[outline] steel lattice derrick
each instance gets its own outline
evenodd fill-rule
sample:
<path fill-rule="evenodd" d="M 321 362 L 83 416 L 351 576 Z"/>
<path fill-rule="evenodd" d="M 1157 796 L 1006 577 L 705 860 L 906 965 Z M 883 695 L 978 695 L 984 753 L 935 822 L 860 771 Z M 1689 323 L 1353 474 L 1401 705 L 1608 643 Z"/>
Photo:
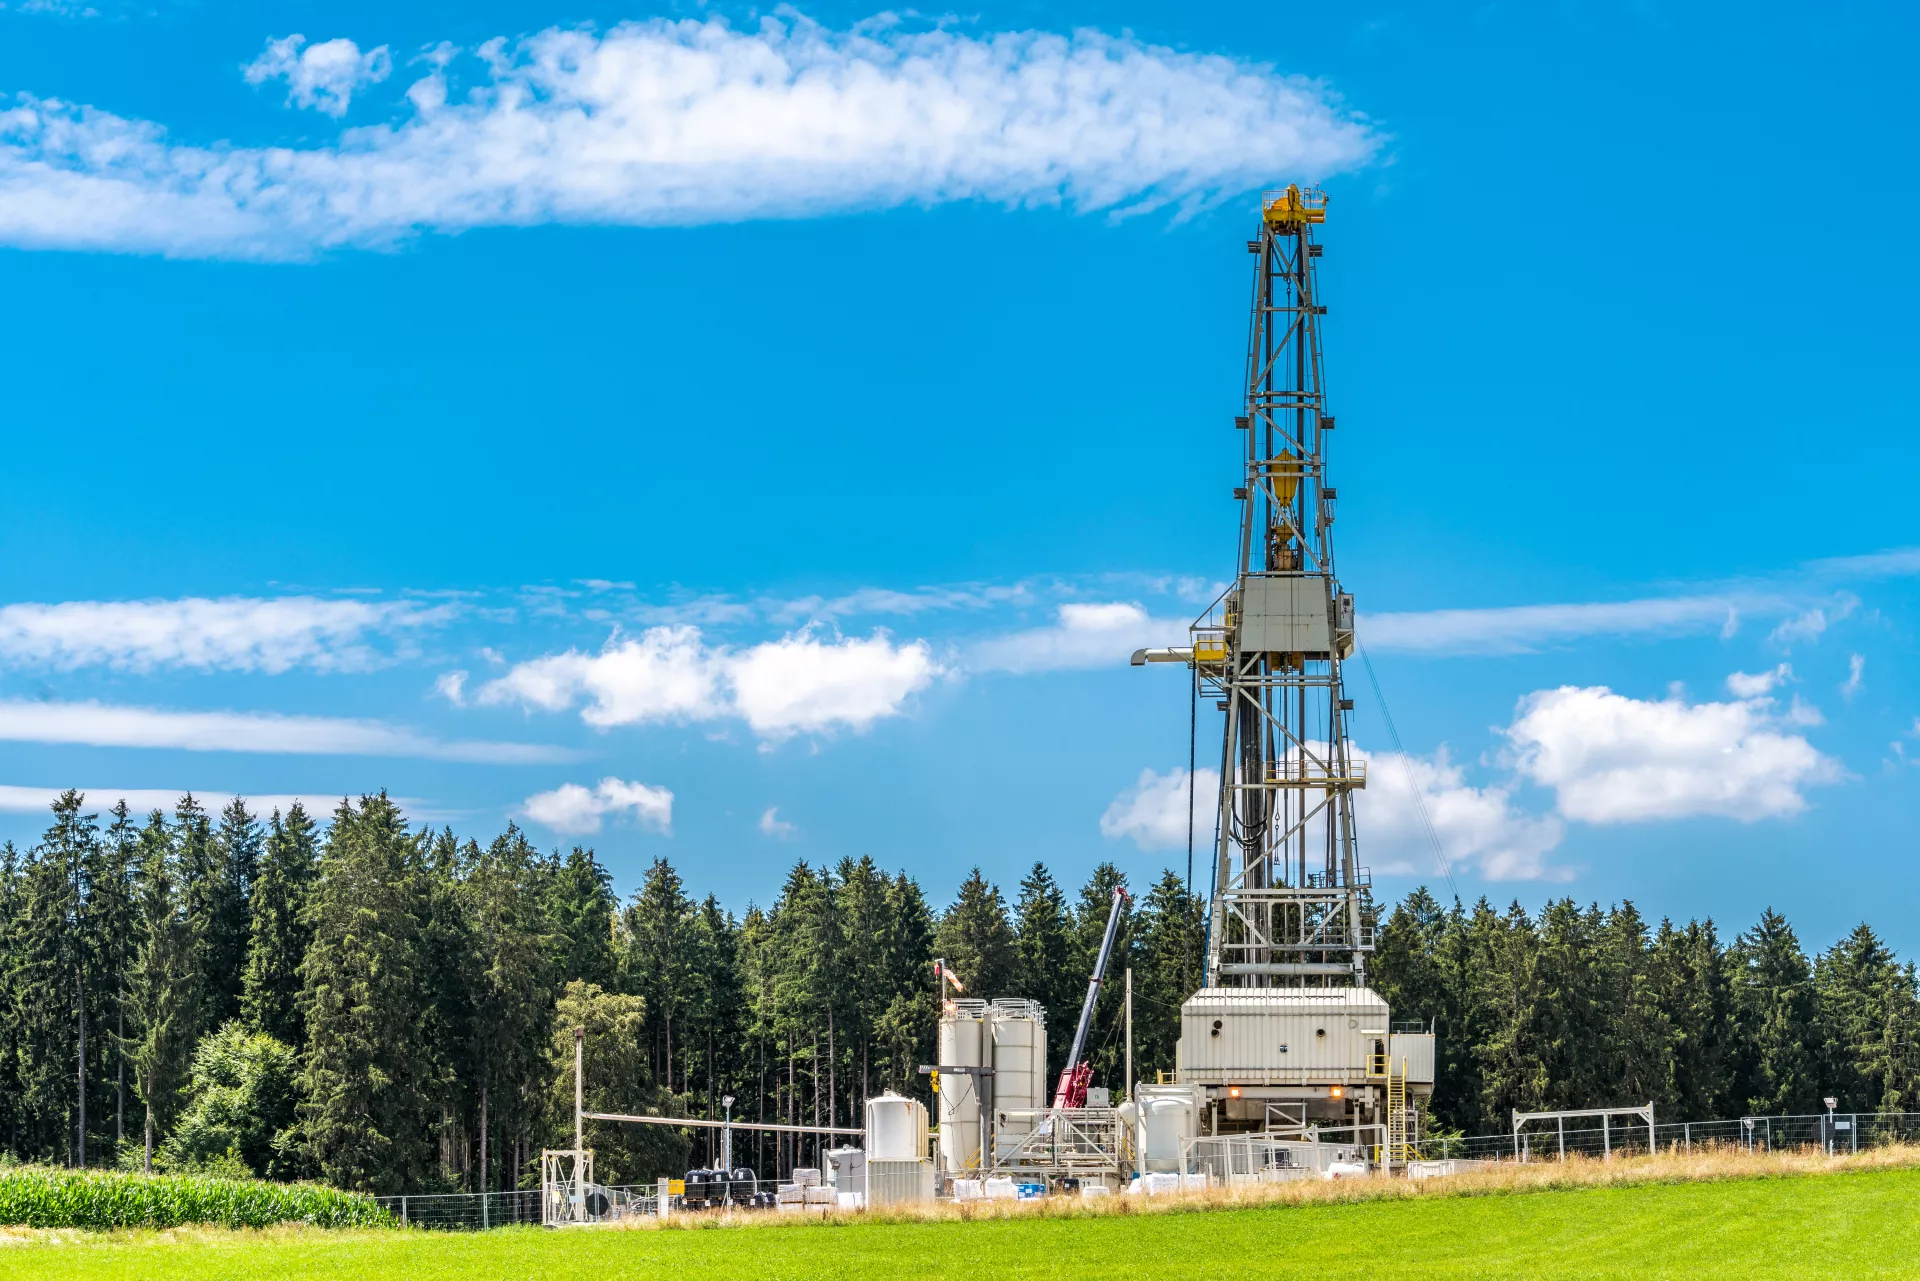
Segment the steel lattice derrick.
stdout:
<path fill-rule="evenodd" d="M 1260 235 L 1247 246 L 1257 260 L 1250 314 L 1244 411 L 1235 421 L 1243 434 L 1239 559 L 1235 583 L 1194 626 L 1187 658 L 1197 669 L 1198 687 L 1225 711 L 1215 868 L 1208 932 L 1207 984 L 1252 986 L 1363 981 L 1364 954 L 1373 946 L 1373 910 L 1367 874 L 1357 865 L 1351 793 L 1365 785 L 1365 769 L 1351 754 L 1341 665 L 1352 648 L 1352 601 L 1337 584 L 1331 538 L 1335 492 L 1326 482 L 1326 446 L 1335 421 L 1326 411 L 1316 274 L 1320 251 L 1312 230 L 1325 219 L 1324 196 L 1292 187 L 1263 195 Z"/>

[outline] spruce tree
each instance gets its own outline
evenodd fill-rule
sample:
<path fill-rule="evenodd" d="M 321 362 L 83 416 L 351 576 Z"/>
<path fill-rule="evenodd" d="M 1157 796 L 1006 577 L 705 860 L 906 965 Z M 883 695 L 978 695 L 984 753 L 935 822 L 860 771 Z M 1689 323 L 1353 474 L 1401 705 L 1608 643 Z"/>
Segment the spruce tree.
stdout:
<path fill-rule="evenodd" d="M 418 929 L 412 841 L 396 805 L 383 793 L 362 798 L 359 808 L 344 799 L 332 819 L 306 913 L 314 935 L 300 971 L 303 984 L 300 1007 L 308 1038 L 299 1081 L 299 1134 L 305 1153 L 330 1183 L 348 1189 L 390 1193 L 420 1188 L 436 1176 L 432 1135 L 436 1089 L 431 1051 L 421 1043 L 424 1008 L 415 949 Z"/>
<path fill-rule="evenodd" d="M 961 885 L 954 901 L 941 916 L 934 940 L 934 949 L 965 986 L 965 995 L 988 1000 L 1009 994 L 1014 985 L 1014 936 L 1000 890 L 986 881 L 978 867 L 973 868 Z"/>
<path fill-rule="evenodd" d="M 11 840 L 0 845 L 0 1142 L 4 1142 L 4 1151 L 21 1156 L 21 1125 L 24 1118 L 19 1062 L 22 1051 L 22 1012 L 19 989 L 24 977 L 19 971 L 25 924 L 22 906 L 23 888 L 19 854 Z"/>
<path fill-rule="evenodd" d="M 576 845 L 563 860 L 553 857 L 546 870 L 546 895 L 549 930 L 554 943 L 553 963 L 559 980 L 579 979 L 607 990 L 613 987 L 619 967 L 614 949 L 614 918 L 619 908 L 610 873 L 597 861 L 593 852 Z"/>
<path fill-rule="evenodd" d="M 250 895 L 259 871 L 261 852 L 261 827 L 238 796 L 222 809 L 218 827 L 212 831 L 208 849 L 208 865 L 212 880 L 207 889 L 205 946 L 207 1027 L 216 1028 L 239 1015 L 250 944 Z"/>
<path fill-rule="evenodd" d="M 1812 969 L 1789 923 L 1769 907 L 1754 928 L 1739 936 L 1734 949 L 1734 997 L 1737 1017 L 1745 1047 L 1745 1111 L 1755 1115 L 1811 1112 L 1823 1095 L 1815 1033 Z"/>
<path fill-rule="evenodd" d="M 1064 895 L 1044 864 L 1037 862 L 1022 881 L 1014 915 L 1014 959 L 1011 994 L 1040 1002 L 1048 1014 L 1048 1076 L 1057 1076 L 1066 1053 L 1079 1001 L 1085 992 L 1085 977 L 1074 973 L 1073 921 L 1067 910 Z"/>
<path fill-rule="evenodd" d="M 1900 965 L 1869 925 L 1862 923 L 1847 937 L 1819 957 L 1814 970 L 1815 1020 L 1825 1052 L 1824 1087 L 1839 1100 L 1840 1111 L 1895 1111 L 1914 1098 L 1914 1065 L 1912 1059 L 1916 996 L 1912 971 Z"/>
<path fill-rule="evenodd" d="M 521 1175 L 507 1155 L 513 1144 L 528 1145 L 542 1124 L 547 1033 L 554 999 L 553 948 L 541 895 L 538 854 L 518 829 L 511 826 L 472 861 L 459 890 L 472 933 L 474 1062 L 479 1084 L 486 1092 L 488 1126 L 502 1142 L 496 1149 L 490 1144 L 487 1178 L 492 1181 L 494 1168 L 505 1173 L 507 1187 L 516 1186 Z"/>
<path fill-rule="evenodd" d="M 241 999 L 241 1014 L 252 1029 L 299 1049 L 305 1039 L 299 1011 L 300 967 L 312 934 L 303 914 L 318 862 L 317 829 L 297 799 L 283 818 L 277 810 L 273 813 L 250 895 L 250 931 Z"/>
<path fill-rule="evenodd" d="M 224 857 L 215 849 L 210 819 L 193 794 L 187 792 L 175 806 L 173 827 L 174 861 L 181 904 L 189 920 L 196 950 L 191 975 L 192 998 L 196 1005 L 195 1024 L 202 1032 L 214 1030 L 224 1010 L 225 979 L 214 972 L 215 949 L 222 946 L 224 925 L 228 917 L 228 889 Z"/>
<path fill-rule="evenodd" d="M 665 859 L 653 860 L 623 916 L 627 946 L 625 969 L 629 989 L 645 998 L 648 1041 L 653 1074 L 669 1093 L 675 1089 L 675 1067 L 692 978 L 690 936 L 693 905 L 686 895 L 679 875 Z"/>
<path fill-rule="evenodd" d="M 1179 874 L 1167 869 L 1153 885 L 1139 911 L 1133 962 L 1134 977 L 1135 1081 L 1151 1083 L 1160 1070 L 1171 1074 L 1175 1066 L 1181 1006 L 1195 988 L 1193 940 L 1204 924 L 1199 907 Z"/>
<path fill-rule="evenodd" d="M 195 995 L 197 940 L 177 892 L 177 863 L 172 833 L 163 813 L 156 809 L 140 834 L 137 848 L 138 922 L 133 961 L 128 976 L 126 1000 L 128 1030 L 119 1046 L 129 1059 L 135 1092 L 143 1107 L 143 1167 L 151 1172 L 154 1149 L 170 1124 L 199 1030 L 197 1020 L 200 1007 Z"/>
<path fill-rule="evenodd" d="M 1683 1117 L 1713 1118 L 1739 1114 L 1746 1101 L 1737 1095 L 1740 1045 L 1728 953 L 1721 948 L 1713 922 L 1691 922 L 1681 931 L 1663 921 L 1653 947 L 1659 1001 L 1672 1033 L 1674 1102 Z"/>

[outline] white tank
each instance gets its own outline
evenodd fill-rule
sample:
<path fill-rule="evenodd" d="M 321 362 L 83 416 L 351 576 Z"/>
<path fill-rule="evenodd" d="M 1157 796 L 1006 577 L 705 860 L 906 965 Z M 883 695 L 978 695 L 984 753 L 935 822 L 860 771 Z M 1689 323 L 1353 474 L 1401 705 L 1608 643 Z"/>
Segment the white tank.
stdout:
<path fill-rule="evenodd" d="M 1181 1170 L 1184 1142 L 1197 1136 L 1200 1106 L 1196 1088 L 1187 1086 L 1143 1086 L 1138 1089 L 1143 1163 L 1145 1170 L 1153 1173 Z"/>
<path fill-rule="evenodd" d="M 927 1154 L 927 1111 L 920 1101 L 889 1092 L 868 1100 L 866 1105 L 867 1153 L 869 1161 L 925 1161 Z"/>
<path fill-rule="evenodd" d="M 939 1090 L 939 1131 L 943 1170 L 951 1176 L 979 1167 L 982 1136 L 982 1112 L 978 1077 L 956 1072 L 941 1072 Z M 987 1002 L 971 999 L 950 1000 L 939 1022 L 938 1063 L 942 1066 L 989 1066 L 985 1059 Z"/>
<path fill-rule="evenodd" d="M 994 1070 L 993 1097 L 997 1138 L 1016 1141 L 1031 1131 L 1037 1119 L 1016 1113 L 1037 1111 L 1047 1106 L 1045 1009 L 1032 1000 L 1005 998 L 993 1001 L 989 1013 L 992 1065 Z"/>

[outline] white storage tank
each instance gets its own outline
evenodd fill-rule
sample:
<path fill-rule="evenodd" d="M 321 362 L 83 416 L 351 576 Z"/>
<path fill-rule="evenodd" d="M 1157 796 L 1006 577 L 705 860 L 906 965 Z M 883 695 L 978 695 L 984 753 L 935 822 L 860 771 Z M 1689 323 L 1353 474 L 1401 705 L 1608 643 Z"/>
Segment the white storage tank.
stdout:
<path fill-rule="evenodd" d="M 868 1100 L 866 1106 L 867 1152 L 869 1160 L 896 1162 L 923 1161 L 927 1159 L 928 1118 L 926 1108 L 917 1100 L 889 1092 Z"/>
<path fill-rule="evenodd" d="M 982 1107 L 979 1078 L 971 1074 L 943 1071 L 940 1076 L 938 1101 L 941 1162 L 944 1172 L 955 1176 L 980 1165 L 982 1134 Z M 986 1030 L 988 1003 L 980 999 L 955 999 L 948 1002 L 939 1022 L 938 1059 L 939 1066 L 991 1066 L 986 1056 L 990 1051 Z"/>
<path fill-rule="evenodd" d="M 1144 1169 L 1149 1172 L 1176 1172 L 1182 1170 L 1185 1142 L 1198 1136 L 1202 1091 L 1192 1086 L 1178 1085 L 1142 1085 L 1137 1090 L 1139 1113 L 1140 1139 Z"/>
<path fill-rule="evenodd" d="M 1037 1124 L 1037 1118 L 1017 1114 L 1038 1111 L 1048 1106 L 1045 1009 L 1035 1001 L 1004 997 L 991 1002 L 988 1027 L 994 1073 L 992 1095 L 996 1126 L 996 1148 L 1002 1150 L 1013 1146 Z"/>

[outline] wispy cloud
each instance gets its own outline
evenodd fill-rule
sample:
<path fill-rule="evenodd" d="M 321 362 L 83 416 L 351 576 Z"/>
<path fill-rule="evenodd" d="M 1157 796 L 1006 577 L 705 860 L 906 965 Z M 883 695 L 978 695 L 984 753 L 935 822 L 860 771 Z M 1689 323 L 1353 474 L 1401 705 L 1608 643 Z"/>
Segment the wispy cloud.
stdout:
<path fill-rule="evenodd" d="M 1027 673 L 1083 668 L 1126 666 L 1132 651 L 1143 646 L 1183 644 L 1187 639 L 1190 622 L 1185 619 L 1155 618 L 1137 602 L 1102 603 L 1068 603 L 1057 607 L 1055 624 L 991 637 L 976 643 L 968 653 L 969 664 L 979 670 Z"/>
<path fill-rule="evenodd" d="M 188 791 L 202 807 L 213 812 L 223 808 L 240 794 L 215 790 L 93 787 L 81 789 L 89 811 L 103 813 L 123 799 L 131 812 L 143 815 L 156 809 L 170 812 Z M 285 813 L 297 802 L 303 804 L 310 815 L 321 819 L 332 810 L 341 797 L 329 792 L 310 792 L 295 794 L 243 795 L 250 812 L 261 817 L 276 811 Z M 25 813 L 46 812 L 65 789 L 0 784 L 0 812 Z"/>
<path fill-rule="evenodd" d="M 96 665 L 140 673 L 164 667 L 275 673 L 301 666 L 321 671 L 370 669 L 392 657 L 368 641 L 371 636 L 404 634 L 441 622 L 449 616 L 449 606 L 291 596 L 286 597 L 18 603 L 0 607 L 0 661 L 66 670 Z"/>
<path fill-rule="evenodd" d="M 1440 653 L 1523 653 L 1541 646 L 1599 636 L 1700 634 L 1721 628 L 1736 611 L 1767 607 L 1773 599 L 1714 594 L 1606 602 L 1551 604 L 1475 609 L 1456 609 L 1363 615 L 1357 626 L 1364 645 L 1376 651 Z"/>
<path fill-rule="evenodd" d="M 1082 210 L 1196 209 L 1283 177 L 1322 177 L 1366 165 L 1383 145 L 1380 133 L 1321 83 L 1234 58 L 1185 53 L 1095 31 L 964 33 L 950 29 L 911 31 L 887 18 L 838 32 L 799 18 L 767 19 L 744 31 L 716 19 L 627 23 L 603 33 L 553 29 L 517 41 L 491 40 L 451 67 L 435 65 L 405 91 L 409 108 L 399 121 L 346 130 L 336 144 L 308 149 L 191 145 L 171 140 L 163 126 L 52 98 L 21 95 L 0 116 L 0 241 L 18 246 L 294 259 L 332 246 L 385 245 L 419 231 L 548 223 L 682 225 L 975 200 L 1016 207 L 1062 204 Z M 344 82 L 315 79 L 313 105 L 346 107 Z M 269 62 L 298 86 L 314 48 Z"/>
<path fill-rule="evenodd" d="M 510 764 L 566 759 L 568 752 L 552 747 L 511 742 L 439 740 L 406 728 L 372 720 L 218 711 L 182 711 L 99 703 L 0 701 L 0 741 L 275 754 L 299 754 L 426 758 L 473 763 Z"/>

